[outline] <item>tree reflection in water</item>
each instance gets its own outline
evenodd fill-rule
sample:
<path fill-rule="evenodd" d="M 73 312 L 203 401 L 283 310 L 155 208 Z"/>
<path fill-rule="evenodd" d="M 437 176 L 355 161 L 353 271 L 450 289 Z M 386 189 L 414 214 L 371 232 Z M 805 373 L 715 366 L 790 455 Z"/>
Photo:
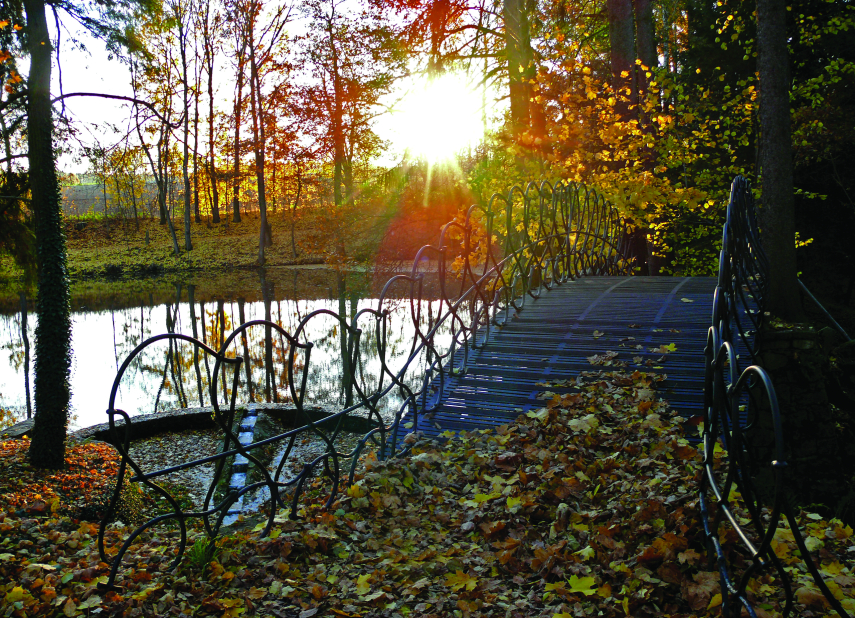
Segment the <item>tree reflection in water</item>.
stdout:
<path fill-rule="evenodd" d="M 122 308 L 117 301 L 101 311 L 75 311 L 73 318 L 74 365 L 72 380 L 74 417 L 71 429 L 106 422 L 106 403 L 118 364 L 143 340 L 163 332 L 186 334 L 218 350 L 235 327 L 257 319 L 269 320 L 293 335 L 306 315 L 323 310 L 345 316 L 351 324 L 360 311 L 368 307 L 377 309 L 376 290 L 372 290 L 366 273 L 329 272 L 323 286 L 305 286 L 306 272 L 258 272 L 258 290 L 200 298 L 196 285 L 176 284 L 170 296 L 157 299 L 149 295 L 145 304 Z M 368 395 L 390 380 L 382 377 L 379 355 L 382 351 L 390 370 L 396 372 L 410 354 L 415 336 L 414 321 L 420 321 L 423 333 L 432 319 L 434 300 L 426 300 L 414 307 L 393 294 L 382 309 L 394 314 L 383 333 L 372 316 L 361 315 L 358 326 L 362 333 L 351 333 L 328 314 L 316 314 L 300 333 L 300 341 L 313 343 L 308 371 L 305 405 L 339 409 L 359 401 L 354 392 L 356 385 Z M 211 360 L 195 346 L 185 341 L 165 340 L 147 348 L 126 372 L 119 389 L 117 406 L 134 415 L 180 408 L 210 406 Z M 287 339 L 268 326 L 249 327 L 225 352 L 228 357 L 244 357 L 238 402 L 287 404 L 293 400 L 286 367 L 291 352 Z M 0 363 L 0 409 L 4 410 L 0 423 L 11 424 L 26 415 L 25 376 L 25 342 L 21 336 L 21 311 L 0 317 L 0 352 L 8 352 L 10 363 Z M 232 375 L 227 367 L 217 390 L 222 405 L 231 395 Z M 305 367 L 305 354 L 295 351 L 294 375 L 301 375 Z M 387 419 L 402 400 L 394 397 L 383 403 Z M 36 320 L 32 314 L 26 328 L 32 338 Z M 397 296 L 406 297 L 410 290 L 401 290 Z"/>

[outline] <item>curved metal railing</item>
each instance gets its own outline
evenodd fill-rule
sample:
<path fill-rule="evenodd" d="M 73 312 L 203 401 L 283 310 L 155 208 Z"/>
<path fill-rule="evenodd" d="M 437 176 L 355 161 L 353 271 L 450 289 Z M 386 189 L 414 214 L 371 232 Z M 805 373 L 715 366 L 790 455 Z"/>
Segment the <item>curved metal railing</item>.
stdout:
<path fill-rule="evenodd" d="M 271 530 L 279 506 L 295 517 L 307 483 L 316 476 L 328 479 L 327 507 L 332 504 L 346 468 L 350 484 L 362 458 L 370 448 L 382 459 L 405 452 L 409 447 L 401 435 L 418 416 L 439 408 L 442 392 L 449 378 L 465 372 L 469 351 L 483 347 L 492 327 L 509 319 L 510 312 L 523 310 L 528 299 L 538 297 L 544 290 L 581 276 L 631 274 L 633 266 L 629 252 L 629 223 L 598 192 L 573 183 L 540 182 L 494 195 L 486 205 L 474 205 L 443 227 L 437 244 L 421 248 L 409 273 L 392 276 L 381 293 L 377 308 L 362 309 L 351 319 L 327 310 L 316 311 L 303 318 L 292 334 L 273 322 L 261 320 L 245 323 L 228 335 L 218 351 L 191 337 L 172 333 L 154 337 L 140 344 L 123 362 L 114 381 L 108 408 L 109 432 L 122 458 L 115 490 L 101 525 L 98 541 L 101 559 L 112 564 L 108 582 L 100 587 L 113 590 L 125 552 L 143 532 L 156 525 L 174 521 L 181 533 L 172 568 L 178 565 L 186 548 L 188 519 L 201 519 L 211 540 L 215 538 L 229 510 L 248 492 L 266 488 L 272 501 L 262 537 Z M 115 406 L 119 385 L 129 366 L 150 347 L 166 340 L 170 348 L 182 342 L 215 365 L 209 382 L 214 421 L 223 434 L 223 446 L 218 454 L 154 471 L 144 471 L 130 454 L 133 418 Z M 254 326 L 276 332 L 288 352 L 284 380 L 288 385 L 288 402 L 296 411 L 296 428 L 257 442 L 242 443 L 234 429 L 242 369 L 249 361 L 238 354 L 237 341 Z M 351 387 L 350 405 L 320 421 L 312 419 L 305 404 L 313 342 L 308 340 L 314 321 L 331 320 L 347 334 L 345 378 Z M 167 513 L 151 518 L 131 532 L 115 554 L 104 545 L 108 523 L 114 519 L 127 475 L 167 501 Z M 159 479 L 177 471 L 210 463 L 216 467 L 201 510 L 185 510 Z M 415 334 L 402 366 L 392 367 L 389 353 L 390 299 L 406 297 Z M 228 458 L 242 458 L 260 471 L 262 480 L 226 492 L 217 502 L 217 487 L 226 472 Z M 311 433 L 326 444 L 322 453 L 305 462 L 299 472 L 287 477 L 283 465 L 298 439 Z M 374 334 L 371 352 L 382 369 L 375 383 L 364 380 L 356 370 L 365 329 Z M 353 416 L 373 426 L 351 449 L 340 447 L 344 422 Z M 254 452 L 273 443 L 285 443 L 285 454 L 275 471 L 268 471 Z M 427 272 L 438 277 L 439 298 L 428 301 L 423 292 Z M 389 424 L 384 420 L 379 407 L 394 394 L 400 402 Z"/>
<path fill-rule="evenodd" d="M 705 352 L 706 364 L 704 419 L 702 441 L 704 471 L 700 489 L 700 506 L 706 540 L 719 569 L 722 594 L 721 616 L 756 615 L 747 593 L 750 580 L 772 570 L 776 570 L 786 598 L 784 617 L 790 615 L 795 602 L 789 573 L 770 546 L 783 518 L 787 520 L 806 567 L 829 604 L 842 618 L 850 617 L 830 592 L 808 552 L 790 503 L 785 499 L 786 465 L 780 411 L 773 384 L 766 371 L 755 363 L 740 371 L 742 355 L 747 355 L 756 363 L 756 334 L 763 324 L 769 265 L 761 246 L 750 183 L 738 176 L 733 182 L 724 228 L 717 286 L 713 301 L 712 324 L 709 330 Z M 763 464 L 770 467 L 773 489 L 770 509 L 764 511 L 762 501 L 752 483 L 747 434 L 755 430 L 760 419 L 772 436 L 772 460 Z M 720 540 L 724 529 L 735 531 L 744 565 L 738 571 L 728 560 Z M 744 525 L 737 515 L 736 501 L 740 499 L 751 520 Z"/>

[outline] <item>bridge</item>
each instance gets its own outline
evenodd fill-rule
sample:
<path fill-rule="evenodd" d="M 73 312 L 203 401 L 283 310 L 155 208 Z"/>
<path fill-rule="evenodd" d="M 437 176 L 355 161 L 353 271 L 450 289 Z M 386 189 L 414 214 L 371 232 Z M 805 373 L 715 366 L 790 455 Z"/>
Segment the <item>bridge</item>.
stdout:
<path fill-rule="evenodd" d="M 420 416 L 415 430 L 433 437 L 441 432 L 480 429 L 511 422 L 520 414 L 543 405 L 538 396 L 546 390 L 560 394 L 574 390 L 571 382 L 580 371 L 603 368 L 649 371 L 667 374 L 667 379 L 659 384 L 660 396 L 668 400 L 673 410 L 687 418 L 703 416 L 704 349 L 710 322 L 710 302 L 716 287 L 716 279 L 702 277 L 602 276 L 569 281 L 530 301 L 522 310 L 510 309 L 510 319 L 490 333 L 482 347 L 470 354 L 463 371 L 447 379 L 441 394 L 425 415 Z"/>
<path fill-rule="evenodd" d="M 108 583 L 100 587 L 112 590 L 126 550 L 146 528 L 164 521 L 177 522 L 182 536 L 173 566 L 177 566 L 186 547 L 186 520 L 200 518 L 212 539 L 237 511 L 244 495 L 265 488 L 272 503 L 262 537 L 271 531 L 278 508 L 288 509 L 295 518 L 306 482 L 319 473 L 329 482 L 328 508 L 345 483 L 349 484 L 368 450 L 383 458 L 406 455 L 419 435 L 438 436 L 446 431 L 482 429 L 507 423 L 539 404 L 540 392 L 572 392 L 577 373 L 595 368 L 666 373 L 659 392 L 683 418 L 704 421 L 700 449 L 704 474 L 698 491 L 705 538 L 721 575 L 722 615 L 755 614 L 746 591 L 750 576 L 775 571 L 788 599 L 785 614 L 791 614 L 794 596 L 786 570 L 769 546 L 783 519 L 799 529 L 791 508 L 783 499 L 785 473 L 779 411 L 772 383 L 764 370 L 741 359 L 754 357 L 754 334 L 761 325 L 768 267 L 760 245 L 750 188 L 740 177 L 734 183 L 727 212 L 718 278 L 650 277 L 634 276 L 632 225 L 597 192 L 574 184 L 531 183 L 472 207 L 442 229 L 438 243 L 421 249 L 410 272 L 390 278 L 376 306 L 346 317 L 323 309 L 307 315 L 292 334 L 273 322 L 261 320 L 239 325 L 218 350 L 183 334 L 160 335 L 140 344 L 120 366 L 107 410 L 112 438 L 122 456 L 117 489 L 98 534 L 102 560 L 113 563 Z M 142 470 L 127 452 L 134 420 L 115 406 L 117 388 L 126 369 L 146 348 L 162 340 L 183 340 L 213 363 L 213 376 L 208 383 L 214 416 L 225 438 L 220 454 L 160 470 Z M 264 440 L 253 440 L 254 404 L 240 418 L 242 362 L 237 343 L 252 328 L 261 328 L 288 344 L 284 370 L 296 427 Z M 346 352 L 348 398 L 346 408 L 320 420 L 305 405 L 313 342 L 307 339 L 311 324 L 322 319 L 336 323 Z M 105 528 L 115 512 L 124 475 L 165 497 L 173 511 L 152 519 L 130 533 L 114 559 L 104 551 Z M 776 491 L 771 511 L 765 516 L 746 472 L 745 409 L 770 415 L 774 434 Z M 216 462 L 216 473 L 201 510 L 185 511 L 156 480 L 176 470 Z M 408 358 L 401 366 L 392 367 L 389 336 L 392 299 L 404 298 L 415 333 Z M 298 438 L 312 434 L 326 444 L 325 450 L 290 475 L 283 466 Z M 378 381 L 366 382 L 358 372 L 363 334 L 373 333 L 367 346 L 381 369 Z M 806 564 L 827 600 L 840 616 L 848 616 L 824 583 L 799 534 L 795 535 Z M 218 482 L 240 466 L 256 469 L 260 480 L 230 486 L 225 495 L 218 495 Z M 735 531 L 743 550 L 738 565 L 730 564 L 719 543 L 721 533 Z M 356 418 L 372 427 L 354 446 L 342 446 L 345 423 Z M 274 472 L 260 461 L 261 448 L 277 442 L 286 445 L 284 457 Z M 439 301 L 424 294 L 426 264 L 438 265 Z M 754 520 L 745 525 L 736 518 L 732 489 L 738 490 Z M 395 394 L 397 403 L 390 422 L 387 407 Z"/>

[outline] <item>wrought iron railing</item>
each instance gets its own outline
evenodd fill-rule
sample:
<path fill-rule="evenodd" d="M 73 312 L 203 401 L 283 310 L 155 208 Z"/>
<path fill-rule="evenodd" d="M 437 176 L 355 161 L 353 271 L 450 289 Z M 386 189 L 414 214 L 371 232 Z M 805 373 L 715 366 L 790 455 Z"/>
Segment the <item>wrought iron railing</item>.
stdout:
<path fill-rule="evenodd" d="M 757 348 L 755 335 L 763 325 L 769 263 L 762 249 L 750 184 L 743 177 L 736 177 L 732 186 L 723 236 L 718 279 L 706 349 L 705 398 L 702 441 L 704 471 L 700 491 L 700 505 L 706 541 L 719 569 L 722 595 L 721 616 L 756 615 L 747 593 L 750 580 L 772 570 L 777 572 L 786 598 L 784 616 L 791 615 L 794 603 L 794 594 L 788 572 L 772 548 L 772 540 L 785 517 L 807 569 L 832 608 L 842 617 L 849 618 L 840 603 L 829 591 L 807 549 L 791 504 L 785 497 L 787 470 L 780 410 L 772 381 L 766 371 L 756 363 Z M 771 429 L 773 441 L 773 460 L 766 462 L 751 462 L 748 434 L 755 430 L 759 415 L 771 416 L 764 425 Z M 754 464 L 770 466 L 773 483 L 771 505 L 766 510 L 756 488 L 752 483 L 751 471 Z M 720 540 L 723 528 L 735 531 L 746 565 L 737 572 L 726 556 Z M 737 499 L 750 517 L 748 524 L 741 524 Z M 749 356 L 755 363 L 741 370 L 743 356 Z"/>
<path fill-rule="evenodd" d="M 102 559 L 113 564 L 105 589 L 114 588 L 125 553 L 145 530 L 170 521 L 180 529 L 180 539 L 171 568 L 177 567 L 186 549 L 188 520 L 201 519 L 210 538 L 214 540 L 231 509 L 247 493 L 265 487 L 270 494 L 269 515 L 262 536 L 270 531 L 279 508 L 287 509 L 294 518 L 308 481 L 325 477 L 328 487 L 325 504 L 331 506 L 347 469 L 350 484 L 363 456 L 371 449 L 381 459 L 405 452 L 409 447 L 401 434 L 423 414 L 441 406 L 441 394 L 448 379 L 465 371 L 469 352 L 484 345 L 491 328 L 507 319 L 511 310 L 523 310 L 528 298 L 537 298 L 545 289 L 586 275 L 631 274 L 633 266 L 629 253 L 630 228 L 627 221 L 597 192 L 576 184 L 541 182 L 494 195 L 486 205 L 474 205 L 442 228 L 437 245 L 428 245 L 419 250 L 410 273 L 393 276 L 382 291 L 376 308 L 362 309 L 352 319 L 327 310 L 316 311 L 303 318 L 292 334 L 270 320 L 251 321 L 236 328 L 217 350 L 189 336 L 169 333 L 144 341 L 125 359 L 116 376 L 107 412 L 112 440 L 122 457 L 116 487 L 99 532 L 99 548 Z M 162 343 L 188 345 L 214 367 L 209 384 L 214 419 L 224 439 L 219 454 L 156 470 L 143 470 L 129 453 L 134 418 L 114 406 L 124 372 L 150 347 Z M 299 419 L 294 428 L 264 440 L 244 444 L 234 427 L 243 370 L 249 361 L 238 354 L 238 342 L 250 328 L 265 328 L 269 336 L 275 331 L 287 352 L 283 381 L 288 383 L 288 401 Z M 322 420 L 312 419 L 305 405 L 313 344 L 308 338 L 313 322 L 331 319 L 346 335 L 346 380 L 352 390 L 352 404 Z M 105 547 L 107 525 L 114 519 L 127 475 L 130 482 L 142 484 L 169 503 L 168 511 L 133 529 L 116 552 Z M 186 510 L 159 480 L 171 473 L 211 463 L 216 468 L 201 510 Z M 405 361 L 400 367 L 391 367 L 389 353 L 390 299 L 405 297 L 415 334 Z M 217 501 L 217 490 L 230 458 L 255 467 L 262 480 L 229 490 Z M 283 467 L 297 440 L 314 434 L 326 445 L 322 453 L 305 462 L 300 472 L 287 476 Z M 364 329 L 373 334 L 370 352 L 382 366 L 376 383 L 365 383 L 356 371 Z M 344 422 L 354 416 L 373 426 L 352 448 L 341 447 Z M 272 443 L 285 444 L 285 455 L 273 473 L 254 454 Z M 439 299 L 429 301 L 423 296 L 425 276 L 429 273 L 438 277 Z M 395 394 L 399 403 L 390 422 L 384 421 L 380 407 Z"/>

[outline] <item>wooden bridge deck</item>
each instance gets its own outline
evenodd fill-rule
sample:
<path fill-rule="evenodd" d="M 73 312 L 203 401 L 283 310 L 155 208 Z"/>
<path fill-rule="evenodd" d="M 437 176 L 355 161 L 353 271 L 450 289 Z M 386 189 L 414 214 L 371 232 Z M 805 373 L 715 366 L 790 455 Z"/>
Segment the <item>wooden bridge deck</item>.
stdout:
<path fill-rule="evenodd" d="M 635 369 L 665 373 L 668 377 L 660 386 L 659 396 L 668 400 L 675 411 L 686 418 L 701 414 L 703 402 L 704 348 L 711 317 L 712 300 L 716 282 L 715 278 L 639 277 L 588 277 L 557 286 L 534 300 L 530 298 L 522 311 L 515 314 L 506 326 L 494 329 L 484 347 L 470 354 L 466 374 L 449 382 L 441 399 L 441 408 L 432 415 L 421 416 L 416 429 L 432 436 L 446 430 L 456 431 L 488 428 L 512 421 L 520 414 L 543 406 L 536 396 L 546 390 L 561 393 L 571 389 L 541 385 L 545 382 L 575 378 L 580 371 L 616 368 L 593 365 L 587 358 L 610 351 L 619 353 L 615 360 L 627 362 L 629 372 Z M 664 355 L 655 349 L 673 343 L 677 350 Z"/>

